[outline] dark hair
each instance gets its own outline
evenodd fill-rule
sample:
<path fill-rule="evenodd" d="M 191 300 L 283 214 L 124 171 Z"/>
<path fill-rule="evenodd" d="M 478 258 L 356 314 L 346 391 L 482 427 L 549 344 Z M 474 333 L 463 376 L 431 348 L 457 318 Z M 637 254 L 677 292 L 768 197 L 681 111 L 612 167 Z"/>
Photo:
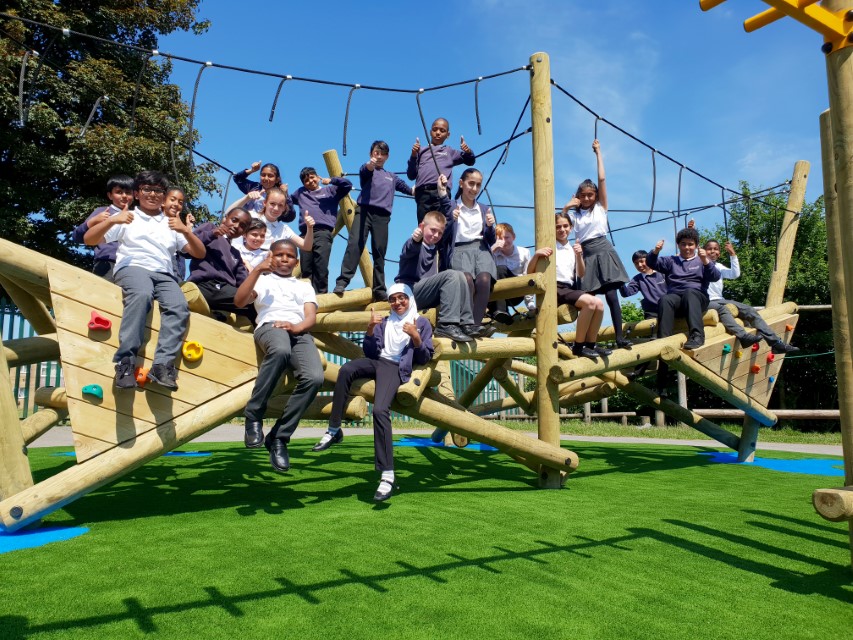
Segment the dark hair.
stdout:
<path fill-rule="evenodd" d="M 300 172 L 299 176 L 300 180 L 303 184 L 308 177 L 312 175 L 317 175 L 316 169 L 312 167 L 304 167 Z"/>
<path fill-rule="evenodd" d="M 699 241 L 699 235 L 698 231 L 694 228 L 684 228 L 677 233 L 675 241 L 677 245 L 683 240 L 691 240 L 698 245 Z"/>
<path fill-rule="evenodd" d="M 469 167 L 463 171 L 460 177 L 460 182 L 465 180 L 467 176 L 468 176 L 474 173 L 478 173 L 482 175 L 482 172 L 478 169 L 473 167 Z M 458 201 L 463 191 L 462 187 L 460 186 L 455 194 L 454 199 Z"/>
<path fill-rule="evenodd" d="M 715 239 L 709 239 L 704 243 L 703 248 L 707 249 L 709 244 L 714 243 L 718 245 L 719 248 L 721 245 L 721 243 Z"/>
<path fill-rule="evenodd" d="M 137 191 L 143 185 L 148 185 L 161 187 L 165 190 L 169 188 L 169 182 L 165 174 L 161 172 L 153 170 L 145 170 L 137 174 L 133 182 L 133 189 Z"/>
<path fill-rule="evenodd" d="M 389 146 L 386 141 L 379 140 L 375 140 L 371 145 L 370 151 L 371 153 L 378 148 L 380 152 L 387 154 L 391 153 L 389 150 Z"/>
<path fill-rule="evenodd" d="M 180 192 L 183 197 L 186 198 L 186 194 L 184 190 L 180 187 L 176 186 L 169 186 L 166 190 L 167 194 L 174 191 Z"/>
<path fill-rule="evenodd" d="M 246 231 L 246 233 L 258 229 L 262 229 L 266 232 L 267 228 L 266 223 L 261 219 L 257 218 L 253 218 L 249 226 Z"/>
<path fill-rule="evenodd" d="M 278 248 L 287 245 L 292 247 L 297 257 L 299 254 L 298 248 L 294 241 L 290 239 L 280 239 L 273 242 L 270 246 L 270 252 L 274 252 Z"/>
<path fill-rule="evenodd" d="M 632 262 L 636 262 L 641 259 L 645 259 L 648 255 L 648 252 L 644 250 L 636 250 L 632 255 Z"/>
<path fill-rule="evenodd" d="M 447 130 L 449 134 L 450 130 L 450 125 L 449 120 L 445 119 L 447 118 L 440 117 L 434 120 L 432 124 L 434 125 L 436 122 L 440 121 L 444 121 L 447 125 Z"/>
<path fill-rule="evenodd" d="M 223 220 L 229 216 L 233 213 L 238 212 L 243 213 L 249 216 L 250 220 L 253 220 L 250 213 L 244 208 L 240 207 L 234 207 L 227 212 L 223 217 Z"/>
<path fill-rule="evenodd" d="M 571 229 L 573 227 L 573 223 L 571 218 L 569 214 L 568 213 L 558 212 L 555 216 L 555 223 L 557 218 L 565 218 L 569 223 Z"/>
<path fill-rule="evenodd" d="M 281 179 L 281 174 L 278 166 L 272 163 L 266 163 L 261 167 L 261 171 L 268 168 L 272 169 L 275 174 L 277 181 L 275 186 L 280 186 L 282 182 Z"/>
<path fill-rule="evenodd" d="M 576 191 L 576 197 L 579 195 L 581 190 L 589 188 L 593 189 L 596 195 L 596 200 L 598 197 L 598 186 L 590 179 L 586 179 L 582 182 L 581 182 Z"/>
<path fill-rule="evenodd" d="M 107 182 L 107 193 L 111 193 L 116 187 L 124 190 L 132 191 L 134 187 L 134 180 L 129 176 L 122 174 L 110 176 Z"/>

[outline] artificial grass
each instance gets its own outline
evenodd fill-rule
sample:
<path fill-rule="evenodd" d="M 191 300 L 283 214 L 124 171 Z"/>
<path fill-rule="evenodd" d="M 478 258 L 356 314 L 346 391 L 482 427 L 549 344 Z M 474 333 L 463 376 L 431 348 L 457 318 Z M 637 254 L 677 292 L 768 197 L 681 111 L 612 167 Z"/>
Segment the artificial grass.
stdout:
<path fill-rule="evenodd" d="M 179 638 L 620 638 L 845 638 L 853 627 L 853 586 L 847 525 L 823 522 L 809 503 L 813 488 L 838 485 L 837 478 L 784 473 L 741 465 L 712 464 L 694 448 L 571 443 L 582 463 L 563 491 L 536 490 L 534 474 L 499 453 L 408 447 L 395 449 L 401 492 L 379 507 L 370 502 L 377 480 L 371 439 L 351 437 L 323 454 L 311 454 L 311 440 L 293 442 L 293 470 L 285 476 L 271 472 L 264 451 L 247 451 L 237 444 L 190 445 L 215 452 L 208 458 L 162 458 L 47 517 L 48 524 L 89 526 L 91 532 L 69 541 L 0 555 L 0 638 L 174 637 Z M 38 480 L 72 463 L 38 448 L 29 453 Z M 775 452 L 772 457 L 806 457 Z"/>

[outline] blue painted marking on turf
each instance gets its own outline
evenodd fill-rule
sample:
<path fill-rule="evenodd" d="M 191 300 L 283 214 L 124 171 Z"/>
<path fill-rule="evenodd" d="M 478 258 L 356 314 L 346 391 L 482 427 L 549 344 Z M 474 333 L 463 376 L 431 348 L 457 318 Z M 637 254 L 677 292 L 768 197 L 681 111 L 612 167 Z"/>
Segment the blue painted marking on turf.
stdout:
<path fill-rule="evenodd" d="M 429 438 L 405 437 L 393 443 L 395 446 L 406 447 L 429 447 L 444 448 L 445 446 L 443 441 L 437 443 Z M 472 442 L 463 449 L 475 451 L 483 451 L 487 452 L 498 451 L 495 447 L 482 443 Z"/>
<path fill-rule="evenodd" d="M 844 476 L 843 461 L 838 459 L 786 459 L 760 458 L 756 457 L 752 464 L 760 467 L 783 472 L 830 476 Z M 730 464 L 738 463 L 736 454 L 721 452 L 698 452 L 702 455 L 708 456 L 714 463 Z"/>
<path fill-rule="evenodd" d="M 12 533 L 0 531 L 0 554 L 23 549 L 39 547 L 54 542 L 68 540 L 86 533 L 90 530 L 84 527 L 69 527 L 65 528 L 44 528 L 33 530 L 20 531 Z"/>
<path fill-rule="evenodd" d="M 164 456 L 181 457 L 204 457 L 211 456 L 212 452 L 198 451 L 174 451 L 165 453 Z M 53 456 L 74 457 L 76 453 L 72 451 L 68 452 L 58 452 L 50 454 Z"/>

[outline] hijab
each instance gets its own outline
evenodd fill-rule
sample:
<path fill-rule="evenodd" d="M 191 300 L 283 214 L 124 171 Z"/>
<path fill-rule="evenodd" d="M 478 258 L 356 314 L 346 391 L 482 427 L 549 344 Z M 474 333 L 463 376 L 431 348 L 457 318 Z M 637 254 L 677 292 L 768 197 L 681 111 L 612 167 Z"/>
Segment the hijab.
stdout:
<path fill-rule="evenodd" d="M 411 289 L 408 285 L 401 283 L 395 283 L 388 289 L 388 296 L 395 294 L 403 293 L 408 297 L 409 303 L 408 309 L 402 316 L 392 311 L 386 322 L 384 332 L 384 343 L 379 357 L 399 363 L 402 352 L 412 338 L 403 331 L 404 324 L 415 323 L 418 316 L 415 300 Z"/>

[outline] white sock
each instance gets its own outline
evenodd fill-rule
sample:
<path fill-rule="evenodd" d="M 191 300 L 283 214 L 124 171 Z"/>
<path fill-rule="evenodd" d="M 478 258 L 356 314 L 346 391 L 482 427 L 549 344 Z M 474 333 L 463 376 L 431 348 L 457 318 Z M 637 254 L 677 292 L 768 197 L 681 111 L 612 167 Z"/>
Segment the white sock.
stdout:
<path fill-rule="evenodd" d="M 381 476 L 381 480 L 389 483 L 393 485 L 395 478 L 395 474 L 393 470 L 389 470 L 387 471 L 382 471 Z"/>
<path fill-rule="evenodd" d="M 326 434 L 325 432 L 321 438 L 320 444 L 324 445 L 331 441 L 333 436 L 327 432 Z"/>

